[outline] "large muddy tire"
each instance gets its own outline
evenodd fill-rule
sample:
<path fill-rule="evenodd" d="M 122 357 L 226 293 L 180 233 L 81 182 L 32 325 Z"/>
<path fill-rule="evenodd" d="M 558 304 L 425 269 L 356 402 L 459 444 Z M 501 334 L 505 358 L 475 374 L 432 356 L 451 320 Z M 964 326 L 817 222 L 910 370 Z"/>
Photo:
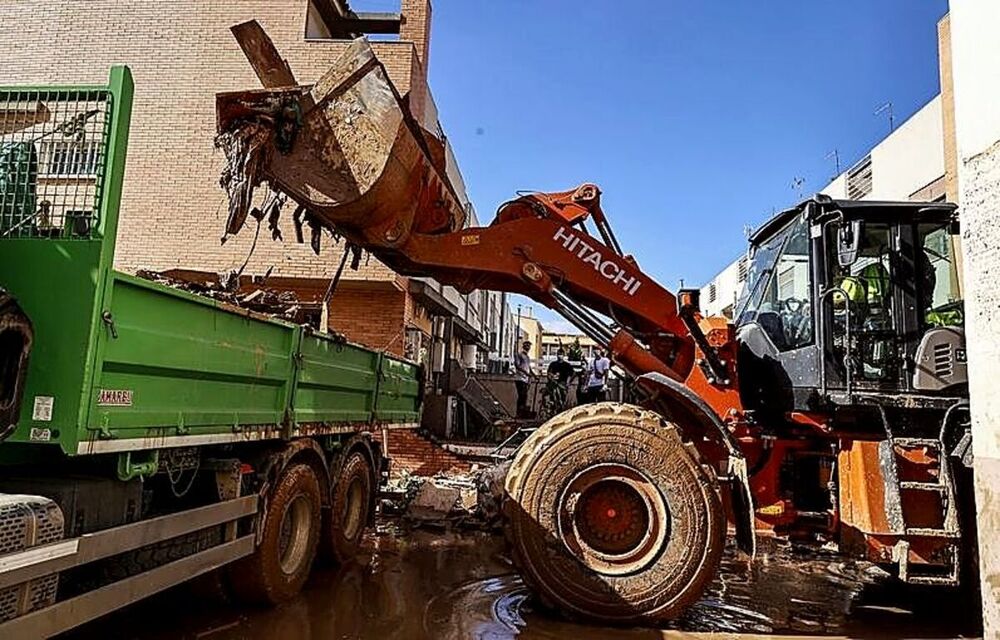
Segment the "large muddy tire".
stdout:
<path fill-rule="evenodd" d="M 359 451 L 354 451 L 345 460 L 332 487 L 330 508 L 324 511 L 323 533 L 321 545 L 322 556 L 326 559 L 341 563 L 349 562 L 357 557 L 365 530 L 370 519 L 372 502 L 373 472 L 368 459 Z"/>
<path fill-rule="evenodd" d="M 662 621 L 673 618 L 698 599 L 717 571 L 724 543 L 726 524 L 714 472 L 700 463 L 694 447 L 684 443 L 676 427 L 655 413 L 633 406 L 607 402 L 576 407 L 551 419 L 530 436 L 516 455 L 506 480 L 505 527 L 514 558 L 526 582 L 539 594 L 543 602 L 573 617 L 614 623 Z"/>
<path fill-rule="evenodd" d="M 319 541 L 321 510 L 321 494 L 316 474 L 309 465 L 293 464 L 282 473 L 269 499 L 261 522 L 262 530 L 258 547 L 254 553 L 233 565 L 230 582 L 236 596 L 242 601 L 257 604 L 274 605 L 291 599 L 300 591 L 310 572 Z"/>

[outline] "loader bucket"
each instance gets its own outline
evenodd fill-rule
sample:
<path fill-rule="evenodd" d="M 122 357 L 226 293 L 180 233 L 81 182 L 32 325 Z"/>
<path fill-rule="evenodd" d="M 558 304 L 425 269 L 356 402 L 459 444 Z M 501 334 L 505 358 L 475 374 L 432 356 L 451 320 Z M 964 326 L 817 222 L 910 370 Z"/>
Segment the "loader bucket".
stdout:
<path fill-rule="evenodd" d="M 289 86 L 217 95 L 217 144 L 224 149 L 229 163 L 221 181 L 230 195 L 230 214 L 226 233 L 237 233 L 250 213 L 259 219 L 264 215 L 252 208 L 253 190 L 265 180 L 274 189 L 286 194 L 303 207 L 310 220 L 367 246 L 392 248 L 401 245 L 412 232 L 441 233 L 463 228 L 466 213 L 446 174 L 443 142 L 420 126 L 408 109 L 408 100 L 400 98 L 366 39 L 355 39 L 322 78 L 310 87 Z"/>

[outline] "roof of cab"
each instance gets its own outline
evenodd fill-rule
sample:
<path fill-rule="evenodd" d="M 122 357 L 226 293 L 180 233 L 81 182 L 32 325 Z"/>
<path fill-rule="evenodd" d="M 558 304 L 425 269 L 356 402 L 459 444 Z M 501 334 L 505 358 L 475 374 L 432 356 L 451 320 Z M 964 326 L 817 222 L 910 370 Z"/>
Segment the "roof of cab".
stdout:
<path fill-rule="evenodd" d="M 834 199 L 822 194 L 817 194 L 792 207 L 776 214 L 752 233 L 750 237 L 750 244 L 758 244 L 770 237 L 783 228 L 811 204 L 815 205 L 811 214 L 813 219 L 832 211 L 842 211 L 847 218 L 878 219 L 888 221 L 896 221 L 905 216 L 907 220 L 918 221 L 923 219 L 944 222 L 955 218 L 957 206 L 951 203 L 939 202 L 857 200 L 846 200 Z"/>

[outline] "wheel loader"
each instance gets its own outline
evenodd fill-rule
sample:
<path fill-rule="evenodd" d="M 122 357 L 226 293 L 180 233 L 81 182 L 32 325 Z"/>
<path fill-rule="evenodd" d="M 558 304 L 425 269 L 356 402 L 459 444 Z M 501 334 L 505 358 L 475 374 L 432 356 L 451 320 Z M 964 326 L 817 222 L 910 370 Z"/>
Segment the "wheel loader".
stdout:
<path fill-rule="evenodd" d="M 573 617 L 616 623 L 658 622 L 676 617 L 699 598 L 717 570 L 728 531 L 743 552 L 753 555 L 758 534 L 835 543 L 845 554 L 877 564 L 901 582 L 950 588 L 966 580 L 975 538 L 966 518 L 974 511 L 964 485 L 971 457 L 964 329 L 955 271 L 956 208 L 945 202 L 843 201 L 817 195 L 773 217 L 750 237 L 745 289 L 731 320 L 701 314 L 697 290 L 668 291 L 640 268 L 638 259 L 623 251 L 601 206 L 600 188 L 590 183 L 562 192 L 523 194 L 501 205 L 490 225 L 472 226 L 450 181 L 443 141 L 414 117 L 365 40 L 359 38 L 314 85 L 301 85 L 259 26 L 250 22 L 233 28 L 264 88 L 217 95 L 218 143 L 229 161 L 221 182 L 231 198 L 226 233 L 238 233 L 248 222 L 256 188 L 281 192 L 297 205 L 293 217 L 298 229 L 328 230 L 404 275 L 432 277 L 463 292 L 486 288 L 522 294 L 558 312 L 608 351 L 629 382 L 633 403 L 599 403 L 576 407 L 548 420 L 518 449 L 506 481 L 505 528 L 516 564 L 541 601 Z"/>

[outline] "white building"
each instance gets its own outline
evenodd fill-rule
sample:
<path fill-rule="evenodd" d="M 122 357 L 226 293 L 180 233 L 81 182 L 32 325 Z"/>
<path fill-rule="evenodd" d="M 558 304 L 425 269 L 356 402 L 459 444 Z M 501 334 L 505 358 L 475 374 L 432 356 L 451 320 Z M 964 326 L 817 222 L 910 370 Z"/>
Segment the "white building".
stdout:
<path fill-rule="evenodd" d="M 873 200 L 921 200 L 932 201 L 945 199 L 947 190 L 946 169 L 946 142 L 942 104 L 942 95 L 938 95 L 910 117 L 861 159 L 822 188 L 819 192 L 836 199 Z M 745 283 L 748 263 L 745 255 L 733 261 L 701 289 L 701 308 L 706 315 L 723 315 L 730 318 Z"/>

